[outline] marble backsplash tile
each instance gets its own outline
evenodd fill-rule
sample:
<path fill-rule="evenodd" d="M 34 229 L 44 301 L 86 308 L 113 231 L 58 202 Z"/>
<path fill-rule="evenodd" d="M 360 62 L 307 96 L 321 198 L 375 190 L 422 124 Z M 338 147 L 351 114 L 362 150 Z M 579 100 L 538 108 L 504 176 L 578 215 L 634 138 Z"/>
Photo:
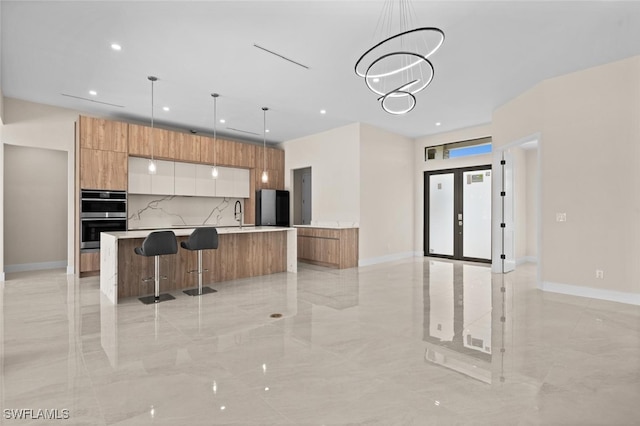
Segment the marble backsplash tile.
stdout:
<path fill-rule="evenodd" d="M 244 199 L 231 198 L 196 197 L 178 196 L 144 195 L 130 194 L 128 198 L 128 229 L 142 229 L 199 226 L 207 225 L 216 226 L 234 226 L 238 224 L 234 217 L 234 208 L 236 201 L 240 201 L 244 212 Z"/>

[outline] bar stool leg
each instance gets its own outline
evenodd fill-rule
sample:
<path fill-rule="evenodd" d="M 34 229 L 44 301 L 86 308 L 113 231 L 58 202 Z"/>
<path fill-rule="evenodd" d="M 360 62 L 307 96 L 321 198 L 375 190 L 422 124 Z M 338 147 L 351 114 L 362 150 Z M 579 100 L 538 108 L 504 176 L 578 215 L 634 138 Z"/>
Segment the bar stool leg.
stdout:
<path fill-rule="evenodd" d="M 156 304 L 161 302 L 175 299 L 175 297 L 168 293 L 164 294 L 160 294 L 160 282 L 161 278 L 160 271 L 160 256 L 156 255 L 154 258 L 154 292 L 153 296 L 148 296 L 140 297 L 139 299 L 142 303 L 147 304 Z"/>
<path fill-rule="evenodd" d="M 159 260 L 159 256 L 154 256 L 155 278 L 154 302 L 155 303 L 159 303 L 160 299 L 160 277 Z"/>
<path fill-rule="evenodd" d="M 202 258 L 202 250 L 197 250 L 198 262 L 198 267 L 197 271 L 192 272 L 197 272 L 198 276 L 198 289 L 189 289 L 182 292 L 186 294 L 192 296 L 200 296 L 204 294 L 214 293 L 218 291 L 209 287 L 203 287 L 203 274 L 204 272 Z"/>
<path fill-rule="evenodd" d="M 198 250 L 198 295 L 202 295 L 203 277 L 202 253 L 202 250 Z"/>

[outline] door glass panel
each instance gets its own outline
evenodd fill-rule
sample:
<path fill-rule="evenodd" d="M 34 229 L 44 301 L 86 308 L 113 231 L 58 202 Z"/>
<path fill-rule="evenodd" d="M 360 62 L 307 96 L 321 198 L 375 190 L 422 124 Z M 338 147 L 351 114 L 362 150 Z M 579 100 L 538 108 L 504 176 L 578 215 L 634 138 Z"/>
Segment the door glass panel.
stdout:
<path fill-rule="evenodd" d="M 429 178 L 429 253 L 434 254 L 454 256 L 454 173 L 443 174 L 431 175 Z"/>
<path fill-rule="evenodd" d="M 486 259 L 491 259 L 491 169 L 484 170 L 468 171 L 463 173 L 463 210 L 462 219 L 464 232 L 463 233 L 463 257 Z"/>

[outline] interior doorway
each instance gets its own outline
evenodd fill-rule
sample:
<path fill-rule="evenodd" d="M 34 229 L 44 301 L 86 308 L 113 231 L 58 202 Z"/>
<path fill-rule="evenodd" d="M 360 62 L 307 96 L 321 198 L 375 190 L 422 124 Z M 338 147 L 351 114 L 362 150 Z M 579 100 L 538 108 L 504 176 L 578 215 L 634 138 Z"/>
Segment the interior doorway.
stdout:
<path fill-rule="evenodd" d="M 494 196 L 495 216 L 493 220 L 493 238 L 494 242 L 492 272 L 497 273 L 507 273 L 513 271 L 522 263 L 537 263 L 537 279 L 540 284 L 541 270 L 540 242 L 541 238 L 541 190 L 540 135 L 534 135 L 499 148 L 494 151 Z"/>
<path fill-rule="evenodd" d="M 311 167 L 301 168 L 293 171 L 293 223 L 295 225 L 310 225 L 312 218 L 312 171 Z"/>
<path fill-rule="evenodd" d="M 4 144 L 4 227 L 3 231 L 4 245 L 4 272 L 9 273 L 37 270 L 66 268 L 69 262 L 68 255 L 68 152 L 41 148 Z"/>
<path fill-rule="evenodd" d="M 491 249 L 491 213 L 492 169 L 491 164 L 465 168 L 424 172 L 424 182 L 425 222 L 424 251 L 426 256 L 490 263 L 492 254 Z"/>

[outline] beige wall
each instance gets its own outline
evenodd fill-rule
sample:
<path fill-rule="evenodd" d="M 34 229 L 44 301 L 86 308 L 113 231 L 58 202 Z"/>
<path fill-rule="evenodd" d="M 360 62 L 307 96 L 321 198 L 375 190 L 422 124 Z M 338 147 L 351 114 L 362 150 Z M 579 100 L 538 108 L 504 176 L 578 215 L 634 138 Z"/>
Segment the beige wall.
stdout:
<path fill-rule="evenodd" d="M 5 203 L 4 220 L 4 238 L 5 242 L 4 257 L 5 271 L 14 271 L 36 269 L 47 269 L 67 266 L 67 152 L 4 144 L 4 197 Z"/>
<path fill-rule="evenodd" d="M 302 138 L 285 142 L 280 145 L 285 151 L 285 188 L 291 191 L 293 186 L 293 170 L 302 168 L 311 167 L 312 171 L 312 224 L 324 225 L 349 224 L 359 225 L 360 215 L 360 125 L 356 123 Z"/>
<path fill-rule="evenodd" d="M 538 194 L 538 180 L 539 176 L 538 169 L 538 150 L 536 148 L 525 151 L 526 171 L 526 242 L 524 255 L 527 260 L 534 261 L 537 259 L 537 245 L 538 241 L 537 234 Z"/>
<path fill-rule="evenodd" d="M 4 224 L 4 149 L 0 149 L 0 224 Z M 0 239 L 0 281 L 5 281 L 4 264 L 4 237 Z M 3 118 L 0 114 L 0 147 L 4 147 L 3 137 L 3 133 L 4 127 Z M 0 103 L 4 103 L 4 99 L 1 92 L 0 95 Z"/>
<path fill-rule="evenodd" d="M 515 256 L 516 262 L 521 263 L 526 255 L 527 241 L 527 185 L 526 187 L 528 173 L 525 152 L 522 148 L 517 148 L 512 150 L 514 166 L 514 214 L 515 236 Z"/>
<path fill-rule="evenodd" d="M 640 56 L 574 73 L 546 81 L 497 110 L 493 119 L 494 146 L 500 147 L 540 132 L 541 227 L 543 237 L 539 257 L 543 289 L 640 303 L 640 289 L 638 284 L 640 247 L 640 197 L 637 189 L 640 183 L 640 79 Z M 556 222 L 556 213 L 567 213 L 567 222 Z M 604 269 L 604 279 L 595 278 L 595 269 Z"/>
<path fill-rule="evenodd" d="M 308 167 L 312 168 L 312 225 L 354 225 L 359 227 L 360 238 L 359 251 L 360 264 L 364 265 L 402 257 L 413 256 L 414 237 L 413 220 L 415 210 L 413 200 L 413 140 L 371 126 L 357 123 L 284 143 L 285 153 L 285 187 L 291 191 L 293 182 L 293 170 Z"/>
<path fill-rule="evenodd" d="M 360 236 L 360 264 L 364 265 L 414 255 L 414 238 L 415 234 L 413 225 L 415 210 L 413 193 L 414 189 L 413 153 L 414 149 L 413 140 L 362 123 L 360 135 Z"/>
<path fill-rule="evenodd" d="M 4 108 L 4 125 L 2 129 L 2 143 L 7 144 L 28 147 L 43 148 L 67 153 L 67 182 L 67 197 L 62 202 L 67 204 L 67 254 L 65 258 L 67 262 L 67 273 L 74 273 L 75 268 L 74 261 L 74 209 L 75 193 L 74 184 L 75 156 L 74 125 L 79 113 L 75 111 L 5 97 Z M 4 200 L 4 181 L 1 187 L 2 197 Z M 46 235 L 42 238 L 52 239 L 57 237 L 50 235 Z M 4 237 L 2 244 L 9 244 Z M 1 253 L 4 257 L 4 246 Z"/>

